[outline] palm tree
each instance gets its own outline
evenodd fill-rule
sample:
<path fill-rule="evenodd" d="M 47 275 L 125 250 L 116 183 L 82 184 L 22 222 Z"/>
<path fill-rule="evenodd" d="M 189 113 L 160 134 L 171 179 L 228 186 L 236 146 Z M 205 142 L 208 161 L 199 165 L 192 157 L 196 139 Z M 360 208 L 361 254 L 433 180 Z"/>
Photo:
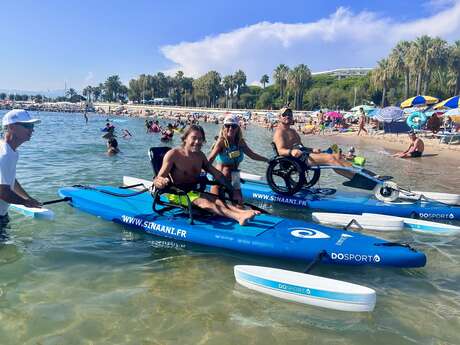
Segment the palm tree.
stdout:
<path fill-rule="evenodd" d="M 460 92 L 460 40 L 458 40 L 450 47 L 449 56 L 449 61 L 448 65 L 449 67 L 452 84 L 454 85 L 454 95 L 458 95 Z"/>
<path fill-rule="evenodd" d="M 121 90 L 122 84 L 120 79 L 118 75 L 114 75 L 108 77 L 104 84 L 104 88 L 105 94 L 107 98 L 107 101 L 111 102 L 115 101 L 120 97 L 118 97 Z"/>
<path fill-rule="evenodd" d="M 236 88 L 236 92 L 237 100 L 239 100 L 240 95 L 242 88 L 246 86 L 246 83 L 247 79 L 246 75 L 242 70 L 237 70 L 233 76 L 233 78 Z"/>
<path fill-rule="evenodd" d="M 409 41 L 400 41 L 393 49 L 390 55 L 389 60 L 389 64 L 390 68 L 395 75 L 404 75 L 404 97 L 406 100 L 409 96 L 410 84 L 410 63 L 409 52 L 411 44 Z"/>
<path fill-rule="evenodd" d="M 427 94 L 429 85 L 431 80 L 432 73 L 437 70 L 438 70 L 447 64 L 448 56 L 448 47 L 447 42 L 439 38 L 430 39 L 428 46 L 428 48 L 425 53 L 425 67 L 424 65 L 425 77 L 423 83 L 423 94 Z"/>
<path fill-rule="evenodd" d="M 91 86 L 86 86 L 82 91 L 83 96 L 87 97 L 88 104 L 89 103 L 91 103 L 92 99 L 93 87 Z"/>
<path fill-rule="evenodd" d="M 287 83 L 287 78 L 289 71 L 289 67 L 283 64 L 279 64 L 275 69 L 273 73 L 273 78 L 278 86 L 279 84 L 280 93 L 280 97 L 283 98 L 284 97 L 284 93 Z"/>
<path fill-rule="evenodd" d="M 372 71 L 371 76 L 371 78 L 373 82 L 377 87 L 381 87 L 382 89 L 382 95 L 381 104 L 382 108 L 385 104 L 385 101 L 388 84 L 390 80 L 389 75 L 390 77 L 390 72 L 389 63 L 388 59 L 383 59 L 378 62 L 378 67 Z"/>
<path fill-rule="evenodd" d="M 311 83 L 311 73 L 308 67 L 304 64 L 300 64 L 290 71 L 288 75 L 288 85 L 293 92 L 294 90 L 295 109 L 302 109 L 303 101 L 303 96 L 305 91 Z"/>
<path fill-rule="evenodd" d="M 266 74 L 265 74 L 261 77 L 260 82 L 263 86 L 263 89 L 265 89 L 265 86 L 268 82 L 269 84 L 269 76 Z"/>
<path fill-rule="evenodd" d="M 228 109 L 229 105 L 229 96 L 231 95 L 233 84 L 234 86 L 233 76 L 231 75 L 226 75 L 228 76 L 224 76 L 222 80 L 222 84 L 224 89 L 226 100 L 226 106 Z"/>
<path fill-rule="evenodd" d="M 67 98 L 71 99 L 77 95 L 78 95 L 76 91 L 74 90 L 76 89 L 71 88 L 70 87 L 68 91 L 67 89 L 65 96 L 66 95 Z"/>

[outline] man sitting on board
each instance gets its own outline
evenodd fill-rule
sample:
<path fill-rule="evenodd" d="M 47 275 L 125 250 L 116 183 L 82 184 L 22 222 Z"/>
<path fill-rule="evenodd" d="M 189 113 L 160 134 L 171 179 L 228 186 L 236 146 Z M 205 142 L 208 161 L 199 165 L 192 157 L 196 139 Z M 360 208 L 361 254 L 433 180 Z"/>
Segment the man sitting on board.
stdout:
<path fill-rule="evenodd" d="M 305 157 L 305 161 L 309 166 L 324 165 L 337 166 L 352 167 L 352 163 L 348 162 L 341 158 L 341 153 L 321 153 L 321 150 L 317 149 L 309 149 L 303 146 L 299 134 L 291 126 L 293 122 L 293 111 L 288 107 L 283 107 L 279 113 L 279 122 L 274 134 L 273 141 L 279 154 L 283 156 L 299 158 Z M 339 174 L 349 178 L 353 177 L 355 173 L 347 171 L 334 170 Z"/>
<path fill-rule="evenodd" d="M 4 133 L 4 138 L 0 142 L 0 228 L 3 228 L 8 222 L 8 210 L 9 204 L 20 204 L 29 207 L 41 207 L 41 203 L 29 196 L 16 179 L 16 166 L 19 156 L 16 150 L 23 143 L 30 140 L 33 132 L 34 124 L 41 121 L 38 119 L 32 119 L 27 111 L 18 109 L 7 112 L 3 117 L 2 122 Z"/>
<path fill-rule="evenodd" d="M 194 184 L 198 183 L 202 170 L 212 175 L 219 182 L 224 185 L 228 185 L 228 183 L 223 175 L 209 163 L 205 155 L 201 150 L 202 146 L 205 141 L 205 134 L 203 128 L 197 125 L 191 125 L 185 131 L 181 138 L 183 146 L 172 149 L 165 154 L 160 171 L 153 181 L 154 186 L 160 189 L 164 189 L 170 184 L 179 186 Z M 193 205 L 220 216 L 227 217 L 236 220 L 240 225 L 244 225 L 256 215 L 261 212 L 252 210 L 245 210 L 237 207 L 220 199 L 216 196 L 205 193 L 200 193 L 196 191 L 191 191 L 187 193 Z M 185 197 L 173 194 L 165 194 L 170 202 L 182 205 L 186 202 Z"/>
<path fill-rule="evenodd" d="M 408 134 L 411 141 L 411 143 L 406 151 L 403 152 L 399 152 L 393 155 L 394 157 L 403 158 L 414 158 L 421 157 L 423 153 L 424 149 L 424 144 L 423 140 L 417 137 L 415 132 L 413 131 L 409 131 Z"/>

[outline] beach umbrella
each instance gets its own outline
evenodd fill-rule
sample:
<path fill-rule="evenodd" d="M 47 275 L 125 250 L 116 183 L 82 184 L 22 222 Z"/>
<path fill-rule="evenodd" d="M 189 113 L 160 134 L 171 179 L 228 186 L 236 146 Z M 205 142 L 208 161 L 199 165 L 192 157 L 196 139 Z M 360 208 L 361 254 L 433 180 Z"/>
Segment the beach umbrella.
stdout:
<path fill-rule="evenodd" d="M 378 114 L 379 110 L 378 108 L 373 108 L 375 109 L 370 110 L 367 114 L 368 117 L 373 118 Z"/>
<path fill-rule="evenodd" d="M 444 113 L 443 116 L 460 116 L 460 108 L 454 108 L 456 109 L 452 109 Z"/>
<path fill-rule="evenodd" d="M 361 109 L 359 108 L 363 108 L 363 111 L 366 113 L 376 108 L 374 106 L 362 104 L 363 105 L 360 105 L 356 106 L 349 110 L 352 112 L 357 112 Z"/>
<path fill-rule="evenodd" d="M 352 112 L 345 112 L 343 117 L 346 119 L 352 118 L 356 118 L 357 116 L 357 114 Z"/>
<path fill-rule="evenodd" d="M 457 96 L 452 97 L 441 102 L 437 104 L 433 107 L 434 109 L 449 108 L 459 108 L 460 106 L 460 96 L 457 95 Z"/>
<path fill-rule="evenodd" d="M 401 103 L 400 107 L 403 108 L 407 108 L 417 106 L 421 106 L 435 104 L 439 102 L 439 99 L 431 96 L 417 95 L 417 96 L 407 99 Z"/>
<path fill-rule="evenodd" d="M 392 122 L 397 121 L 403 118 L 404 114 L 403 110 L 398 107 L 393 106 L 389 106 L 379 110 L 375 116 L 373 117 L 376 119 L 381 122 Z"/>
<path fill-rule="evenodd" d="M 339 113 L 340 112 L 330 111 L 332 112 L 327 112 L 325 115 L 330 118 L 335 119 L 339 118 L 343 118 L 343 114 Z"/>

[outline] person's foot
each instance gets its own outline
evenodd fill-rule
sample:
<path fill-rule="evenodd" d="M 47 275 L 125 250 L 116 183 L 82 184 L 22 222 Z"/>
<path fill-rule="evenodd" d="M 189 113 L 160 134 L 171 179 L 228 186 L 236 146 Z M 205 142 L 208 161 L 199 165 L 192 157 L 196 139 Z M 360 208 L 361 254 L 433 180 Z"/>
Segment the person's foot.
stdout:
<path fill-rule="evenodd" d="M 260 213 L 260 211 L 251 210 L 247 210 L 247 211 L 242 212 L 242 214 L 238 219 L 239 224 L 243 226 L 245 225 L 256 216 L 256 215 Z"/>

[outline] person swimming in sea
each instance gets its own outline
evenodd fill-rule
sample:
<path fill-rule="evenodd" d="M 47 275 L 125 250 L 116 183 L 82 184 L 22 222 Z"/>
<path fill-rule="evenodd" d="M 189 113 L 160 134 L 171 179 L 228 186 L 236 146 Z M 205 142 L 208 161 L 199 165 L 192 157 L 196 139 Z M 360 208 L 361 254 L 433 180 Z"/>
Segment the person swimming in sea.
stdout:
<path fill-rule="evenodd" d="M 107 154 L 110 156 L 112 156 L 119 153 L 120 151 L 118 148 L 118 143 L 116 139 L 114 138 L 110 138 L 107 142 Z"/>

